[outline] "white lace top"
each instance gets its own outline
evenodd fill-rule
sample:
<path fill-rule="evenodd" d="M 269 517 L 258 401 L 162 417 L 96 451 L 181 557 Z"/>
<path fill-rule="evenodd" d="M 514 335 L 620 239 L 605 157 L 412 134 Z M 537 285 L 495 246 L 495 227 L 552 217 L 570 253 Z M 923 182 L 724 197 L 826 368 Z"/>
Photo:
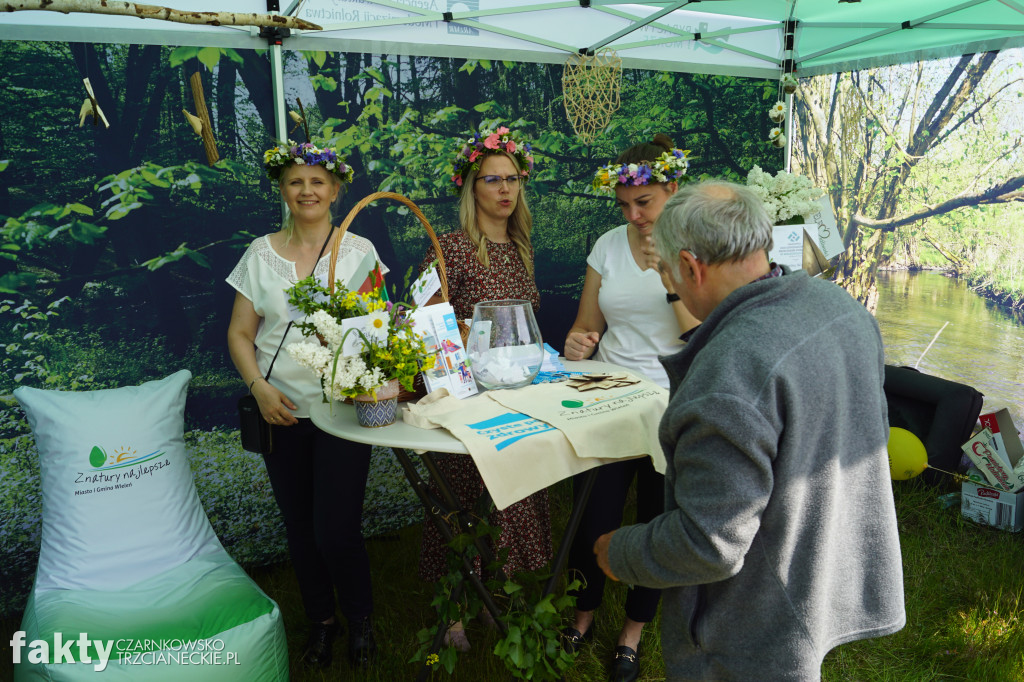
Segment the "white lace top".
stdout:
<path fill-rule="evenodd" d="M 270 245 L 269 236 L 262 236 L 253 241 L 226 280 L 237 291 L 251 301 L 257 314 L 262 318 L 255 339 L 257 361 L 261 374 L 265 375 L 290 319 L 285 291 L 299 281 L 294 262 L 282 258 Z M 293 325 L 274 365 L 269 382 L 284 393 L 299 408 L 293 413 L 297 417 L 308 417 L 310 405 L 321 399 L 321 390 L 318 382 L 310 371 L 297 365 L 286 351 L 287 344 L 303 339 Z M 367 253 L 380 260 L 373 245 L 369 240 L 347 232 L 340 246 L 334 280 L 348 288 L 358 288 L 363 282 L 348 282 Z M 330 253 L 329 248 L 314 269 L 315 276 L 325 282 L 329 271 Z M 381 271 L 386 274 L 388 270 L 382 263 Z"/>

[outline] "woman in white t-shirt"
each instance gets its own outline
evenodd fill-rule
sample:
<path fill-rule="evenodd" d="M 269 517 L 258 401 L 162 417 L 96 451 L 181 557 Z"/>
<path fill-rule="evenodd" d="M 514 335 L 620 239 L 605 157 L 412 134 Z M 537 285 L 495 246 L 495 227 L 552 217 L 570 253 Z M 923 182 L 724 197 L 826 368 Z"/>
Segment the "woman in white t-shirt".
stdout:
<path fill-rule="evenodd" d="M 310 405 L 321 399 L 321 387 L 313 373 L 297 364 L 281 344 L 303 339 L 297 329 L 288 327 L 292 317 L 285 292 L 310 274 L 327 281 L 332 240 L 339 240 L 339 231 L 333 228 L 331 211 L 344 183 L 351 181 L 352 171 L 334 149 L 292 144 L 272 148 L 263 157 L 269 177 L 276 179 L 289 212 L 282 230 L 254 239 L 226 281 L 237 290 L 228 331 L 229 351 L 235 366 L 259 405 L 260 412 L 271 426 L 273 449 L 264 459 L 276 501 L 282 513 L 291 558 L 310 629 L 301 663 L 322 668 L 332 664 L 332 647 L 340 625 L 334 612 L 337 604 L 349 623 L 348 656 L 354 667 L 367 667 L 376 650 L 371 624 L 372 602 L 369 559 L 360 529 L 371 447 L 339 439 L 318 429 L 309 418 Z M 360 265 L 368 255 L 380 262 L 372 243 L 351 233 L 341 234 L 335 276 L 337 283 L 353 291 L 364 283 L 351 280 L 366 274 Z"/>
<path fill-rule="evenodd" d="M 615 162 L 598 170 L 593 185 L 599 190 L 615 194 L 616 202 L 628 222 L 600 236 L 587 259 L 587 268 L 577 316 L 565 340 L 564 355 L 569 361 L 592 357 L 637 371 L 667 389 L 668 377 L 658 358 L 678 351 L 682 343 L 679 336 L 698 324 L 675 293 L 667 273 L 662 273 L 651 241 L 652 229 L 667 199 L 676 191 L 678 180 L 686 174 L 688 152 L 675 148 L 671 138 L 659 133 L 651 142 L 638 144 L 621 153 Z M 621 526 L 624 503 L 634 477 L 637 481 L 637 523 L 649 521 L 663 511 L 664 478 L 654 470 L 649 457 L 601 466 L 570 552 L 569 567 L 581 573 L 586 585 L 578 592 L 574 626 L 565 631 L 567 645 L 574 650 L 592 637 L 594 612 L 602 600 L 606 577 L 598 567 L 591 547 L 599 536 Z M 630 682 L 639 676 L 638 647 L 644 624 L 654 619 L 661 591 L 637 586 L 629 589 L 626 600 L 626 619 L 618 638 L 612 668 L 612 682 Z"/>

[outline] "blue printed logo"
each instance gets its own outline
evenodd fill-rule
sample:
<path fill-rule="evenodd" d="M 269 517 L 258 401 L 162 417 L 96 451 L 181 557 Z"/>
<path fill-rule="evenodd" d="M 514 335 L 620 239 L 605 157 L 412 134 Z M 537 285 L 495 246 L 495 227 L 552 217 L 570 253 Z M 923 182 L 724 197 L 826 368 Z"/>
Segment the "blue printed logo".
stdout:
<path fill-rule="evenodd" d="M 496 450 L 501 451 L 519 440 L 546 432 L 556 430 L 553 426 L 542 421 L 520 413 L 509 412 L 499 416 L 479 422 L 465 425 L 470 429 L 474 429 L 480 437 L 484 437 L 491 441 L 496 441 L 494 445 Z"/>

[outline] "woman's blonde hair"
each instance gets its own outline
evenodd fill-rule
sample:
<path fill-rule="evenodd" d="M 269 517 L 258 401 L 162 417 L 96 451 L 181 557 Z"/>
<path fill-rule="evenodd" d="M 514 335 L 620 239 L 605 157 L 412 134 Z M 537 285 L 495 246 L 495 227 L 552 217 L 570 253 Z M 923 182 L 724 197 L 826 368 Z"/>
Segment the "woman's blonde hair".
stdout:
<path fill-rule="evenodd" d="M 329 211 L 328 216 L 330 224 L 334 225 L 334 217 L 333 208 L 338 206 L 344 194 L 345 186 L 337 176 L 333 173 L 327 172 L 331 179 L 332 183 L 338 190 L 338 194 Z M 294 232 L 294 218 L 290 210 L 286 207 L 281 224 L 281 229 L 285 234 L 285 245 L 289 244 Z M 284 185 L 288 174 L 288 169 L 295 166 L 291 166 L 281 171 L 277 179 L 279 191 L 283 190 Z"/>
<path fill-rule="evenodd" d="M 532 215 L 526 202 L 525 179 L 519 183 L 519 193 L 515 207 L 508 221 L 507 229 L 509 238 L 515 245 L 530 278 L 534 276 L 534 266 L 531 254 Z M 460 195 L 459 212 L 461 227 L 477 247 L 477 258 L 485 268 L 489 268 L 489 260 L 484 236 L 477 223 L 477 210 L 473 188 L 480 169 L 473 169 L 467 175 Z M 509 158 L 517 169 L 522 170 L 513 155 L 501 151 L 496 153 Z"/>

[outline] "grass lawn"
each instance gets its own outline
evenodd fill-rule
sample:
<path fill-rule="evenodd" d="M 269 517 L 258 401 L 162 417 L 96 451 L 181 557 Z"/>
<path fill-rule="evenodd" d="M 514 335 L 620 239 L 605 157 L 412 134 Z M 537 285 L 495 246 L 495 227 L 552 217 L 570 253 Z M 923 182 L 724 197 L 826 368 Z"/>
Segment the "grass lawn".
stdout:
<path fill-rule="evenodd" d="M 901 632 L 888 637 L 843 645 L 829 654 L 823 666 L 824 681 L 882 681 L 895 682 L 949 680 L 980 682 L 1024 681 L 1024 606 L 1021 601 L 1024 584 L 1024 536 L 971 525 L 961 519 L 958 507 L 942 509 L 937 496 L 948 491 L 924 487 L 912 481 L 894 483 L 903 551 L 908 624 Z M 366 675 L 352 672 L 345 658 L 345 632 L 337 641 L 334 666 L 324 671 L 307 671 L 292 665 L 292 680 L 352 680 L 390 682 L 414 679 L 418 666 L 408 662 L 418 647 L 416 633 L 431 621 L 432 588 L 416 578 L 420 533 L 419 525 L 368 541 L 374 573 L 375 620 L 380 652 L 378 664 Z M 606 668 L 622 616 L 623 586 L 612 585 L 596 620 L 596 643 L 584 647 L 566 682 L 607 680 Z M 304 619 L 293 572 L 288 564 L 249 569 L 250 574 L 282 608 L 293 661 L 304 643 Z M 460 657 L 453 677 L 438 668 L 432 678 L 480 682 L 512 680 L 492 651 L 497 635 L 475 622 L 468 627 L 472 650 Z M 648 628 L 641 646 L 643 681 L 664 680 L 656 628 Z M 11 679 L 9 634 L 18 628 L 18 618 L 2 621 L 0 680 Z M 553 519 L 566 519 L 571 496 L 567 482 L 552 488 Z"/>

